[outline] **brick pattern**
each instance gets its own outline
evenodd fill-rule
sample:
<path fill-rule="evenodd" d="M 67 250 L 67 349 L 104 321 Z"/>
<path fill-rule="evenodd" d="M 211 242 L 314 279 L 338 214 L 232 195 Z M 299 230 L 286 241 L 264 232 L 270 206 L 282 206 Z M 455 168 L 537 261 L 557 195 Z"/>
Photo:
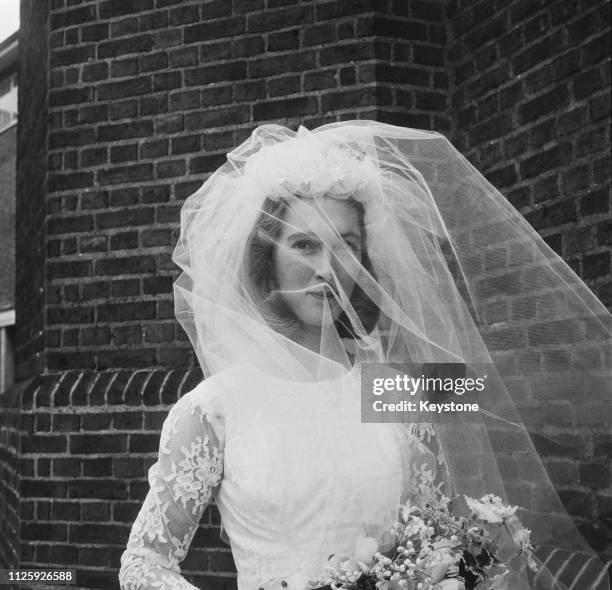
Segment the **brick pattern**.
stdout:
<path fill-rule="evenodd" d="M 19 459 L 20 419 L 20 404 L 23 385 L 1 392 L 0 394 L 0 537 L 0 567 L 10 567 L 19 565 L 19 533 L 20 529 L 19 508 L 19 491 L 20 469 Z"/>
<path fill-rule="evenodd" d="M 610 3 L 604 0 L 533 2 L 529 0 L 515 0 L 496 7 L 493 2 L 454 2 L 451 16 L 452 43 L 449 52 L 453 77 L 450 101 L 454 113 L 453 134 L 456 145 L 521 212 L 554 250 L 562 256 L 608 306 L 612 308 L 612 288 L 610 258 L 612 239 L 610 188 Z"/>
<path fill-rule="evenodd" d="M 265 9 L 262 2 L 202 2 L 194 0 L 125 2 L 91 1 L 78 3 L 51 0 L 49 70 L 48 202 L 46 256 L 47 285 L 44 306 L 46 366 L 50 369 L 168 366 L 192 366 L 196 361 L 183 333 L 174 320 L 171 284 L 176 275 L 170 251 L 177 238 L 178 212 L 184 198 L 198 188 L 207 174 L 221 163 L 227 150 L 245 138 L 258 123 L 276 121 L 294 127 L 301 123 L 311 126 L 342 119 L 373 118 L 430 128 L 450 129 L 446 108 L 448 79 L 442 2 L 389 3 L 361 2 L 271 2 Z"/>
<path fill-rule="evenodd" d="M 452 45 L 448 52 L 452 65 L 451 104 L 456 116 L 452 121 L 455 143 L 481 171 L 502 191 L 553 249 L 563 257 L 605 303 L 611 308 L 610 144 L 610 31 L 608 2 L 534 2 L 515 0 L 496 10 L 491 2 L 463 2 L 450 5 Z M 595 356 L 593 344 L 602 337 L 596 325 L 581 325 L 556 310 L 554 292 L 531 297 L 528 307 L 520 296 L 528 285 L 532 295 L 538 288 L 540 273 L 529 268 L 532 260 L 518 244 L 500 243 L 496 248 L 480 252 L 473 265 L 500 271 L 477 284 L 485 324 L 490 326 L 486 338 L 500 370 L 514 377 L 512 395 L 526 424 L 534 430 L 533 441 L 568 511 L 582 524 L 586 537 L 600 550 L 612 556 L 611 529 L 592 517 L 612 510 L 612 492 L 609 453 L 611 449 L 609 383 L 575 383 L 581 357 L 595 366 L 604 360 Z M 514 457 L 503 466 L 516 478 L 516 489 L 526 489 L 530 468 Z M 544 387 L 525 388 L 524 374 L 537 375 Z M 576 392 L 588 387 L 592 404 L 576 404 Z M 573 342 L 575 354 L 571 357 L 564 342 Z M 550 382 L 555 379 L 554 397 L 550 397 Z M 595 391 L 601 391 L 601 399 L 595 399 Z"/>
<path fill-rule="evenodd" d="M 203 379 L 199 369 L 155 370 L 115 370 L 104 371 L 69 371 L 44 375 L 31 380 L 22 394 L 21 429 L 25 434 L 21 441 L 20 475 L 21 567 L 40 565 L 77 568 L 77 587 L 118 589 L 117 568 L 132 525 L 148 489 L 147 472 L 157 457 L 161 426 L 171 405 L 181 396 L 195 387 Z M 183 567 L 186 576 L 201 587 L 211 587 L 210 579 L 203 583 L 202 572 L 211 571 L 216 574 L 212 586 L 221 589 L 235 584 L 230 549 L 219 540 L 219 515 L 213 504 L 203 517 L 188 558 Z"/>

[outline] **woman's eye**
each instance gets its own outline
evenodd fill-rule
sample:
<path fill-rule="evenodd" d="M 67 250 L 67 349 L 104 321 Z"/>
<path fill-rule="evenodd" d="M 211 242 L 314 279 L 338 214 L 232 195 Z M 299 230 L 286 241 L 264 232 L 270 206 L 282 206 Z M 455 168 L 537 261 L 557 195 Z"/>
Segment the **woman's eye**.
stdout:
<path fill-rule="evenodd" d="M 352 240 L 348 240 L 344 242 L 344 243 L 353 254 L 359 254 L 360 250 L 360 245 L 356 242 Z M 346 252 L 346 247 L 342 249 Z"/>
<path fill-rule="evenodd" d="M 309 252 L 315 252 L 318 247 L 318 243 L 312 240 L 306 239 L 301 239 L 294 242 L 293 246 L 299 250 Z"/>

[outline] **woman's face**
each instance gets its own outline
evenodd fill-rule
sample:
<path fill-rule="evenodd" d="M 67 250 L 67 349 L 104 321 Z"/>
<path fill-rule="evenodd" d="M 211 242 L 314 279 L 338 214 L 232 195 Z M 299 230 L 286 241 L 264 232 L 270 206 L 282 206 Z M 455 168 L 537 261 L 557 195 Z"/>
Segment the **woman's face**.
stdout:
<path fill-rule="evenodd" d="M 293 200 L 284 213 L 283 226 L 275 252 L 275 269 L 278 288 L 284 303 L 305 328 L 321 328 L 326 321 L 334 322 L 343 311 L 331 290 L 343 294 L 342 300 L 350 298 L 354 285 L 353 275 L 358 272 L 361 256 L 361 244 L 362 238 L 358 212 L 350 202 L 329 197 L 317 200 L 307 197 Z"/>

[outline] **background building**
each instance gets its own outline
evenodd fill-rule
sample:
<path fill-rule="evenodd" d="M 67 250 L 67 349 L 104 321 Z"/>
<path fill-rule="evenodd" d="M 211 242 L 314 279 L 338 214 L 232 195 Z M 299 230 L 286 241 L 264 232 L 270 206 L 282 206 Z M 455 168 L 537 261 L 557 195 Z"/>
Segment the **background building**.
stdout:
<path fill-rule="evenodd" d="M 14 295 L 15 285 L 15 201 L 17 105 L 18 45 L 17 32 L 0 43 L 0 393 L 13 384 L 14 362 L 13 355 L 14 341 L 15 303 Z"/>
<path fill-rule="evenodd" d="M 274 121 L 293 127 L 363 117 L 443 132 L 494 183 L 605 302 L 612 306 L 610 179 L 610 68 L 609 3 L 603 0 L 511 1 L 433 0 L 375 1 L 221 0 L 22 0 L 17 182 L 16 385 L 0 395 L 0 564 L 77 566 L 79 588 L 117 588 L 118 560 L 147 488 L 146 471 L 155 459 L 160 427 L 170 405 L 201 378 L 190 347 L 173 316 L 172 283 L 177 271 L 169 258 L 177 235 L 180 204 L 257 124 Z M 605 522 L 591 522 L 593 513 L 612 510 L 610 417 L 597 407 L 579 408 L 601 420 L 581 430 L 575 429 L 576 406 L 561 398 L 536 404 L 523 399 L 522 408 L 560 496 L 599 551 L 606 551 Z M 219 516 L 213 506 L 206 513 L 183 568 L 196 585 L 213 590 L 234 587 L 232 553 L 218 539 Z M 487 323 L 512 322 L 512 300 L 500 292 L 492 295 Z M 530 358 L 541 359 L 540 349 L 525 349 Z M 545 321 L 545 301 L 533 321 Z"/>

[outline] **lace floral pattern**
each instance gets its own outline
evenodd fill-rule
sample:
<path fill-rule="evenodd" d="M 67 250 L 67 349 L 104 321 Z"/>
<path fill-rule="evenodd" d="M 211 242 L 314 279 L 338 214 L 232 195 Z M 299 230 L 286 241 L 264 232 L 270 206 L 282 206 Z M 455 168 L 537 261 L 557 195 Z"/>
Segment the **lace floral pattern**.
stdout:
<path fill-rule="evenodd" d="M 152 488 L 153 493 L 148 494 L 143 505 L 141 518 L 136 521 L 133 526 L 129 540 L 138 543 L 139 539 L 151 543 L 157 540 L 162 543 L 167 543 L 168 539 L 163 535 L 166 528 L 167 518 L 166 514 L 168 505 L 164 506 L 159 500 L 157 492 L 161 491 L 158 487 L 156 490 Z"/>
<path fill-rule="evenodd" d="M 198 508 L 210 497 L 212 489 L 220 484 L 222 469 L 222 455 L 218 448 L 209 449 L 209 437 L 202 438 L 198 436 L 195 441 L 191 441 L 190 448 L 182 447 L 184 458 L 178 465 L 172 463 L 170 474 L 163 479 L 172 483 L 173 494 L 186 511 L 191 504 L 191 511 L 194 515 Z"/>
<path fill-rule="evenodd" d="M 208 404 L 202 399 L 201 390 L 196 389 L 179 400 L 172 409 L 163 425 L 158 460 L 149 470 L 150 489 L 131 531 L 127 547 L 121 559 L 120 586 L 122 590 L 147 590 L 151 588 L 173 590 L 192 590 L 196 588 L 181 576 L 179 564 L 185 558 L 203 512 L 207 505 L 212 499 L 221 481 L 223 471 L 224 441 L 221 419 L 217 411 L 214 418 L 216 428 L 207 420 Z"/>
<path fill-rule="evenodd" d="M 436 432 L 434 424 L 425 422 L 415 422 L 407 425 L 407 432 L 420 443 L 425 446 L 436 455 L 438 465 L 445 473 L 448 469 L 446 459 L 442 447 L 436 437 Z"/>

